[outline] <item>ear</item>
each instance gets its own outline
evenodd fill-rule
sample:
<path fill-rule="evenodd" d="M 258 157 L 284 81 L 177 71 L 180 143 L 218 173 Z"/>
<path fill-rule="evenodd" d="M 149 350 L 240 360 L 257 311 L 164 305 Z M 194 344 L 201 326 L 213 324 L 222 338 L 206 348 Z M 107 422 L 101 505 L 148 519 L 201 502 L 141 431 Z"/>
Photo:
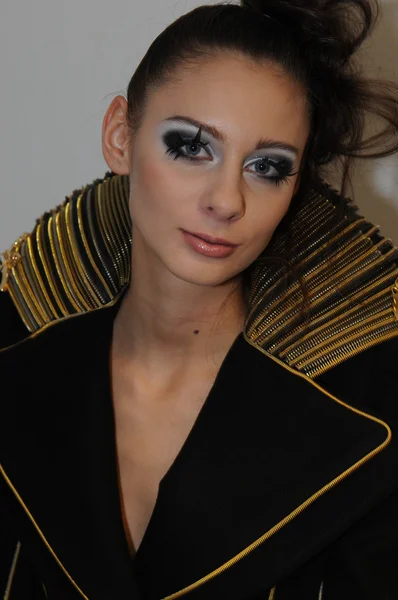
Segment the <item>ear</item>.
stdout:
<path fill-rule="evenodd" d="M 130 171 L 129 129 L 127 125 L 127 102 L 125 98 L 119 95 L 111 103 L 104 117 L 102 127 L 102 149 L 104 158 L 110 170 L 120 175 L 128 175 Z"/>

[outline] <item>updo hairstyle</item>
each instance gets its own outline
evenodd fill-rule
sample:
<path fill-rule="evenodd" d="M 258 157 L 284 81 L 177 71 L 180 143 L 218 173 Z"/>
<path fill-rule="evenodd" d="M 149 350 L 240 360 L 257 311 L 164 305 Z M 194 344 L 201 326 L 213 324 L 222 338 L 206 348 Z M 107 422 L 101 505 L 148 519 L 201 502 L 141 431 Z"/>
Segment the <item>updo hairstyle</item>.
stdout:
<path fill-rule="evenodd" d="M 160 33 L 150 46 L 130 80 L 127 91 L 128 112 L 127 119 L 132 134 L 138 131 L 145 113 L 146 101 L 151 93 L 169 82 L 177 82 L 184 67 L 192 68 L 204 59 L 211 59 L 222 53 L 248 57 L 261 64 L 274 63 L 296 82 L 306 94 L 311 126 L 300 169 L 300 185 L 285 216 L 276 229 L 274 236 L 282 231 L 289 236 L 290 226 L 306 195 L 316 181 L 323 178 L 324 170 L 332 164 L 341 175 L 341 182 L 338 190 L 342 197 L 346 195 L 347 183 L 352 186 L 350 176 L 355 159 L 368 159 L 385 157 L 398 151 L 398 86 L 390 81 L 365 77 L 354 55 L 363 42 L 371 33 L 379 19 L 380 11 L 378 0 L 241 0 L 240 5 L 225 1 L 214 5 L 202 5 L 181 16 Z M 378 116 L 384 124 L 380 131 L 365 139 L 365 128 L 368 116 Z M 292 265 L 288 254 L 273 258 Z M 266 249 L 259 259 L 267 258 Z"/>

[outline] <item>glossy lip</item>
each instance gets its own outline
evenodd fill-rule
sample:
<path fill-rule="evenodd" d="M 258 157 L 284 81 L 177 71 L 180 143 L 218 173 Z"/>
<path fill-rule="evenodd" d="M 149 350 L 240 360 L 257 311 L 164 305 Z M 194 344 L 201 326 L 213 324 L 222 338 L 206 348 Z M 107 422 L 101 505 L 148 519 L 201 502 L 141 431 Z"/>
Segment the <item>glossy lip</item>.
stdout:
<path fill-rule="evenodd" d="M 214 237 L 212 237 L 206 234 L 202 233 L 191 232 L 186 230 L 181 230 L 204 240 L 204 241 L 214 244 L 221 244 L 226 246 L 235 247 L 239 244 L 233 244 L 226 240 L 222 238 Z"/>
<path fill-rule="evenodd" d="M 236 246 L 224 244 L 214 244 L 203 239 L 193 234 L 187 232 L 181 229 L 184 238 L 187 244 L 196 252 L 200 254 L 211 258 L 215 258 L 219 259 L 228 257 L 236 250 Z"/>

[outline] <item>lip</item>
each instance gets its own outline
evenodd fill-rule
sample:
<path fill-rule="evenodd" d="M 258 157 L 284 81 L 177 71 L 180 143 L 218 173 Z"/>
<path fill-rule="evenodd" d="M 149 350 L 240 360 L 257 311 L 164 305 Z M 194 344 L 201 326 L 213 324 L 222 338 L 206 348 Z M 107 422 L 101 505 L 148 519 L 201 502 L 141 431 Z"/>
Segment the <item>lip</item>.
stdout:
<path fill-rule="evenodd" d="M 238 245 L 234 244 L 225 239 L 216 237 L 212 237 L 204 233 L 199 233 L 182 230 L 189 234 L 193 235 L 204 240 L 204 241 L 208 242 L 212 244 L 221 244 L 226 246 L 235 247 Z"/>
<path fill-rule="evenodd" d="M 226 244 L 215 244 L 208 241 L 196 235 L 181 229 L 185 242 L 196 252 L 202 255 L 212 258 L 224 258 L 232 254 L 236 250 L 236 245 Z"/>

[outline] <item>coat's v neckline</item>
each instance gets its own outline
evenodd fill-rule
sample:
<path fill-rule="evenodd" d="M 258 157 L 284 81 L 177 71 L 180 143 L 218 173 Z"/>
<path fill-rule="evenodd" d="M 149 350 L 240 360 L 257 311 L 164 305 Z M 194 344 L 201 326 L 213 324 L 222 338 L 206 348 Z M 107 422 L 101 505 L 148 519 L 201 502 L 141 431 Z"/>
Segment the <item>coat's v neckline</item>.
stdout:
<path fill-rule="evenodd" d="M 4 445 L 2 471 L 20 519 L 27 521 L 32 530 L 30 541 L 48 551 L 83 599 L 106 600 L 111 597 L 140 598 L 139 586 L 146 600 L 180 597 L 188 592 L 191 599 L 218 600 L 228 586 L 230 600 L 255 597 L 334 539 L 391 489 L 397 462 L 396 444 L 387 442 L 387 426 L 371 416 L 354 410 L 333 398 L 313 382 L 278 363 L 239 335 L 228 353 L 209 396 L 179 454 L 162 483 L 160 497 L 135 558 L 131 559 L 123 526 L 118 489 L 113 407 L 104 383 L 104 370 L 109 368 L 109 349 L 114 315 L 120 305 L 117 300 L 113 304 L 94 311 L 63 319 L 0 353 L 0 368 L 13 383 L 13 402 L 4 404 L 4 416 L 7 426 L 0 443 Z M 377 455 L 369 460 L 362 460 L 377 450 Z"/>
<path fill-rule="evenodd" d="M 124 296 L 127 290 L 125 289 L 120 293 L 111 309 L 111 325 L 109 333 L 107 337 L 107 353 L 109 360 L 108 368 L 104 369 L 105 379 L 104 386 L 107 391 L 104 397 L 109 398 L 112 417 L 112 446 L 115 459 L 115 474 L 117 483 L 115 493 L 117 493 L 120 516 L 123 523 L 124 535 L 128 549 L 133 568 L 141 555 L 142 548 L 146 546 L 146 539 L 151 536 L 151 530 L 155 516 L 159 510 L 159 505 L 162 501 L 162 488 L 168 484 L 168 481 L 174 469 L 177 468 L 185 449 L 189 442 L 204 414 L 208 409 L 208 405 L 211 401 L 212 396 L 222 372 L 227 369 L 232 355 L 237 352 L 239 347 L 244 341 L 243 335 L 243 331 L 239 332 L 233 341 L 222 361 L 210 390 L 201 407 L 181 447 L 176 456 L 159 482 L 158 491 L 152 512 L 143 536 L 137 550 L 131 547 L 132 543 L 125 514 L 123 497 L 120 480 L 119 461 L 117 446 L 116 427 L 116 419 L 115 408 L 113 400 L 112 383 L 112 347 L 114 323 L 122 302 Z"/>

